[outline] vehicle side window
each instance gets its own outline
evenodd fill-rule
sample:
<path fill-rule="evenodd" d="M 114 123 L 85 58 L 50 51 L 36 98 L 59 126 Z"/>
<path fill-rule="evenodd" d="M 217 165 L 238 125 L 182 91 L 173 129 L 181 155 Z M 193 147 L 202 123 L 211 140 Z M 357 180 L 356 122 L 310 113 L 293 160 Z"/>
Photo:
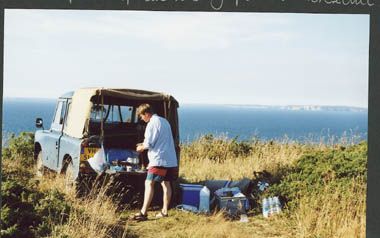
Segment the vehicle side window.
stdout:
<path fill-rule="evenodd" d="M 121 122 L 120 116 L 119 109 L 118 105 L 109 105 L 108 108 L 109 112 L 107 118 L 106 117 L 106 122 L 110 123 L 115 122 Z"/>
<path fill-rule="evenodd" d="M 122 121 L 128 123 L 136 123 L 137 121 L 135 117 L 132 115 L 134 115 L 134 111 L 132 106 L 120 106 L 120 110 L 122 117 Z"/>
<path fill-rule="evenodd" d="M 60 119 L 62 112 L 63 106 L 63 102 L 61 101 L 59 101 L 57 105 L 57 107 L 55 115 L 53 122 L 53 124 L 59 124 Z"/>
<path fill-rule="evenodd" d="M 103 115 L 103 119 L 105 117 L 108 109 L 108 105 L 104 105 L 104 107 L 103 107 L 100 105 L 93 105 L 92 109 L 91 110 L 90 120 L 96 122 L 100 122 L 101 120 L 102 115 Z M 103 113 L 102 114 L 102 109 L 103 109 Z"/>
<path fill-rule="evenodd" d="M 66 127 L 68 119 L 67 119 L 69 114 L 70 114 L 71 101 L 69 101 L 67 108 L 67 114 L 66 119 L 64 123 L 65 127 Z"/>
<path fill-rule="evenodd" d="M 137 123 L 138 119 L 135 114 L 136 108 L 132 106 L 120 105 L 104 105 L 103 110 L 103 118 L 105 119 L 105 123 Z M 100 105 L 93 105 L 92 109 L 91 110 L 90 121 L 95 122 L 101 122 L 102 108 Z"/>
<path fill-rule="evenodd" d="M 59 124 L 62 125 L 64 123 L 65 115 L 67 107 L 67 103 L 68 102 L 64 101 L 62 107 L 61 113 L 59 121 Z"/>
<path fill-rule="evenodd" d="M 64 120 L 66 109 L 66 101 L 59 101 L 57 105 L 57 107 L 56 111 L 52 125 L 52 129 L 54 129 L 58 130 L 62 129 L 62 127 Z"/>

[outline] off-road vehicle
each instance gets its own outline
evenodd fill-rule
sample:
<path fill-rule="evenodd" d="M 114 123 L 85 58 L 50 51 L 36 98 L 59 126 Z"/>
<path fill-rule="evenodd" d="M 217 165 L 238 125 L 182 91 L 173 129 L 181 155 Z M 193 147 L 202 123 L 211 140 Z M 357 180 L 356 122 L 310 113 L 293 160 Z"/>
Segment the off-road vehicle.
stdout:
<path fill-rule="evenodd" d="M 67 180 L 79 182 L 84 177 L 96 174 L 89 164 L 88 159 L 92 157 L 103 147 L 107 163 L 104 173 L 113 175 L 137 186 L 143 191 L 143 182 L 146 176 L 145 168 L 148 162 L 146 153 L 139 154 L 135 151 L 137 143 L 141 143 L 144 138 L 145 123 L 136 116 L 136 108 L 143 103 L 149 103 L 158 115 L 167 119 L 170 123 L 176 148 L 177 156 L 179 160 L 179 140 L 178 117 L 177 111 L 178 103 L 172 96 L 162 93 L 131 89 L 85 88 L 64 94 L 58 98 L 55 113 L 50 128 L 44 128 L 43 121 L 40 117 L 36 119 L 36 127 L 43 129 L 35 131 L 35 155 L 37 172 L 40 176 L 47 169 L 66 175 Z"/>

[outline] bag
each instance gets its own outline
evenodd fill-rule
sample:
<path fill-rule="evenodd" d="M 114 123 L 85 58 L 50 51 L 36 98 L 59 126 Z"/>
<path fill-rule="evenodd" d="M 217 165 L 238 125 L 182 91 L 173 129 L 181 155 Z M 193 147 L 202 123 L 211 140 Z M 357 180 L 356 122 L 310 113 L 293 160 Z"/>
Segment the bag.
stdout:
<path fill-rule="evenodd" d="M 106 168 L 107 166 L 105 153 L 103 145 L 102 145 L 100 150 L 97 151 L 94 155 L 94 156 L 89 159 L 88 162 L 90 164 L 91 168 L 95 170 L 98 174 L 99 173 L 103 172 Z"/>

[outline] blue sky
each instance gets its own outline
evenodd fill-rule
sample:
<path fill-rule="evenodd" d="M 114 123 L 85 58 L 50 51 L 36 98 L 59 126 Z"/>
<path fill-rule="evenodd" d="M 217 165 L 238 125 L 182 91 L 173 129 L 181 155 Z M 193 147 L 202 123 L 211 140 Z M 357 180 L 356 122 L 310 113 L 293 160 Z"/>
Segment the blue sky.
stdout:
<path fill-rule="evenodd" d="M 55 98 L 64 93 L 82 87 L 98 86 L 124 88 L 134 88 L 166 92 L 173 95 L 182 103 L 233 104 L 290 105 L 339 105 L 367 107 L 368 93 L 368 71 L 369 15 L 237 13 L 223 13 L 108 11 L 5 10 L 5 21 L 4 97 L 17 97 Z"/>

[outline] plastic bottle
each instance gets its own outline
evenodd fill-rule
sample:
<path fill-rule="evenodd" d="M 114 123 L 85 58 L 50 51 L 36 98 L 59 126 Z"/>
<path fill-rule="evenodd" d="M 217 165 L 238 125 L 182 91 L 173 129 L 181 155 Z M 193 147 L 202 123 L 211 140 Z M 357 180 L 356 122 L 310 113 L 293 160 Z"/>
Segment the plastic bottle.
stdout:
<path fill-rule="evenodd" d="M 273 215 L 275 211 L 274 211 L 275 209 L 273 197 L 269 197 L 268 201 L 269 200 L 268 204 L 269 202 L 269 216 L 272 216 Z"/>
<path fill-rule="evenodd" d="M 269 215 L 269 208 L 270 210 L 269 204 L 269 200 L 266 198 L 264 198 L 262 202 L 263 206 L 262 204 L 262 212 L 264 217 L 267 218 Z"/>
<path fill-rule="evenodd" d="M 275 211 L 277 214 L 281 212 L 281 204 L 279 200 L 279 196 L 278 198 L 277 196 L 273 198 L 275 205 Z"/>
<path fill-rule="evenodd" d="M 200 190 L 200 197 L 199 210 L 200 212 L 209 213 L 210 211 L 210 207 L 209 209 L 210 203 L 210 191 L 206 186 L 202 186 L 204 187 Z"/>

